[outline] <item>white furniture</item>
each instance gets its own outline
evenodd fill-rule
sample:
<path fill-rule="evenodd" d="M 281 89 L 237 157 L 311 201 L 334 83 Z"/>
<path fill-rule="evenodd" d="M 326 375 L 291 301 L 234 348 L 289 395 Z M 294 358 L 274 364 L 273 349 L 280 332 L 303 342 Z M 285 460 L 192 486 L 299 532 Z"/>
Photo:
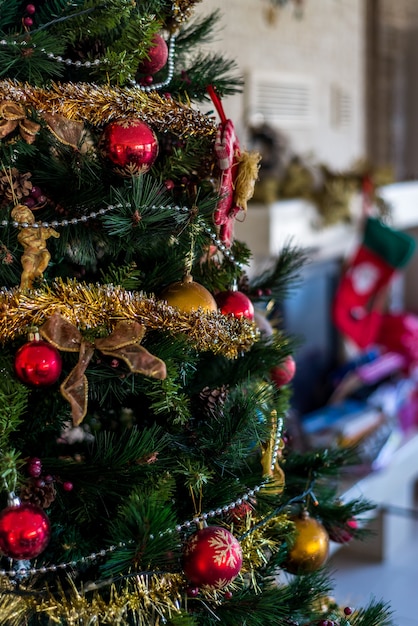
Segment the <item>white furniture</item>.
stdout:
<path fill-rule="evenodd" d="M 270 205 L 266 205 L 250 203 L 246 214 L 235 226 L 235 235 L 237 239 L 246 242 L 253 254 L 252 269 L 257 267 L 277 256 L 284 244 L 291 241 L 293 245 L 308 249 L 313 260 L 347 256 L 353 250 L 361 235 L 362 202 L 360 197 L 354 197 L 351 207 L 352 219 L 351 224 L 341 223 L 330 226 L 321 226 L 321 219 L 313 204 L 305 200 L 297 199 L 276 202 Z M 391 207 L 390 225 L 401 230 L 407 230 L 418 227 L 418 182 L 398 183 L 380 188 L 379 192 L 382 197 Z"/>

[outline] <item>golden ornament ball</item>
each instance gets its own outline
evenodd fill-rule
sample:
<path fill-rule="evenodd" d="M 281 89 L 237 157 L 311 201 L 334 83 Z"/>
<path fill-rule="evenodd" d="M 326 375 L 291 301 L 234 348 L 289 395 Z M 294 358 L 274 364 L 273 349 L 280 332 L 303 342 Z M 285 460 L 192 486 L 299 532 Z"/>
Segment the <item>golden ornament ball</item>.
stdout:
<path fill-rule="evenodd" d="M 164 301 L 169 305 L 175 307 L 184 313 L 189 313 L 200 308 L 206 311 L 217 311 L 218 309 L 215 299 L 209 291 L 199 283 L 193 281 L 192 277 L 188 275 L 181 281 L 175 282 L 166 287 L 160 295 L 160 299 Z"/>
<path fill-rule="evenodd" d="M 290 519 L 294 522 L 296 533 L 294 543 L 289 552 L 286 562 L 282 567 L 286 571 L 293 574 L 303 575 L 317 570 L 327 561 L 329 546 L 329 536 L 323 525 L 317 520 L 309 516 L 306 511 L 299 516 Z"/>

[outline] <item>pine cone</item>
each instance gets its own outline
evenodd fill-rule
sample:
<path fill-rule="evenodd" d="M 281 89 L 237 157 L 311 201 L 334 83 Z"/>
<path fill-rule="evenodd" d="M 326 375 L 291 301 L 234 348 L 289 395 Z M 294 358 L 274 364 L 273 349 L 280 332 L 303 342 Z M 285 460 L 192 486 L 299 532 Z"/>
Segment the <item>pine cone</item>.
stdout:
<path fill-rule="evenodd" d="M 37 478 L 27 480 L 26 485 L 22 487 L 19 494 L 21 501 L 29 502 L 42 508 L 48 508 L 55 499 L 56 495 L 56 491 L 52 482 L 46 482 Z"/>
<path fill-rule="evenodd" d="M 15 203 L 25 197 L 29 196 L 33 186 L 30 180 L 31 176 L 30 171 L 22 174 L 15 168 L 0 170 L 0 203 L 4 206 L 12 202 Z"/>
<path fill-rule="evenodd" d="M 218 416 L 222 415 L 222 409 L 224 405 L 227 398 L 228 392 L 228 386 L 222 385 L 220 388 L 211 389 L 208 387 L 203 388 L 199 395 L 201 401 L 203 405 L 203 409 L 206 415 L 211 416 Z"/>

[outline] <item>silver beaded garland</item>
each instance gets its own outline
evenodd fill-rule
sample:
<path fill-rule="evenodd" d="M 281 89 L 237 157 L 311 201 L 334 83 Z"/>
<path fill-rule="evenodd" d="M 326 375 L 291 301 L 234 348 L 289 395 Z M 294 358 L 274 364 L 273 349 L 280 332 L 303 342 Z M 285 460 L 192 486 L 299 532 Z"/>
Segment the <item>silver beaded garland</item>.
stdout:
<path fill-rule="evenodd" d="M 174 74 L 175 38 L 173 34 L 168 41 L 167 77 L 164 81 L 151 85 L 142 85 L 136 82 L 134 78 L 129 77 L 128 81 L 131 86 L 137 87 L 140 91 L 148 93 L 153 91 L 157 91 L 168 86 L 170 84 Z M 60 55 L 56 55 L 52 52 L 48 52 L 43 48 L 39 48 L 40 52 L 45 55 L 48 59 L 53 60 L 59 64 L 63 64 L 69 67 L 71 66 L 77 69 L 83 68 L 88 69 L 103 65 L 107 65 L 111 62 L 106 57 L 92 61 L 74 61 L 69 58 L 64 58 Z M 36 42 L 29 46 L 27 41 L 21 41 L 1 39 L 0 46 L 19 47 L 33 50 L 37 48 Z"/>
<path fill-rule="evenodd" d="M 99 557 L 104 557 L 118 549 L 127 547 L 134 544 L 133 540 L 119 542 L 106 548 L 83 557 L 78 560 L 34 568 L 23 567 L 8 570 L 0 569 L 0 576 L 7 576 L 12 579 L 18 577 L 23 578 L 40 574 L 44 574 L 54 572 L 58 570 L 65 570 L 69 567 L 77 567 L 77 565 L 84 563 L 93 562 Z M 261 484 L 248 491 L 231 503 L 215 510 L 211 510 L 175 526 L 175 528 L 159 533 L 159 537 L 175 532 L 180 533 L 185 529 L 189 529 L 193 524 L 199 528 L 200 522 L 204 522 L 209 518 L 216 517 L 227 513 L 251 498 L 259 491 L 267 481 L 265 479 Z M 277 421 L 276 438 L 276 445 L 274 446 L 273 463 L 277 461 L 277 453 L 280 448 L 279 441 L 280 441 L 283 425 L 283 419 L 279 417 Z M 151 534 L 150 539 L 155 538 Z"/>

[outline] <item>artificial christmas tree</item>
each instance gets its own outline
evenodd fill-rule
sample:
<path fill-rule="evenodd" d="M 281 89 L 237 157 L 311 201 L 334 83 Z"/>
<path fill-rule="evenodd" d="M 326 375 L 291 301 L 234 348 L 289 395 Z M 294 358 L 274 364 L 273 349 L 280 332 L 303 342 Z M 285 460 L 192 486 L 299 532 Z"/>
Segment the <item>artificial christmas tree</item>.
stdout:
<path fill-rule="evenodd" d="M 240 89 L 233 64 L 216 55 L 193 54 L 194 46 L 209 36 L 216 24 L 216 13 L 199 20 L 192 17 L 196 0 L 100 1 L 40 0 L 31 4 L 10 0 L 0 0 L 0 125 L 1 287 L 0 472 L 3 487 L 0 517 L 0 622 L 6 626 L 61 624 L 177 625 L 244 624 L 385 626 L 391 623 L 385 603 L 373 602 L 365 609 L 335 606 L 323 567 L 328 528 L 342 527 L 372 507 L 367 501 L 340 502 L 334 482 L 340 466 L 349 461 L 352 451 L 328 450 L 299 455 L 285 434 L 290 388 L 272 383 L 271 370 L 292 354 L 292 340 L 281 330 L 262 332 L 250 316 L 217 310 L 216 296 L 237 287 L 256 307 L 283 298 L 305 260 L 303 252 L 286 247 L 273 268 L 250 282 L 243 270 L 252 253 L 232 236 L 234 220 L 251 195 L 259 157 L 240 148 L 232 122 L 223 111 L 221 98 Z M 298 514 L 321 526 L 322 540 L 318 556 L 297 537 Z M 301 555 L 308 548 L 316 566 L 298 570 L 294 557 L 287 582 L 276 580 L 296 546 Z M 197 103 L 212 98 L 215 115 L 200 113 Z"/>

